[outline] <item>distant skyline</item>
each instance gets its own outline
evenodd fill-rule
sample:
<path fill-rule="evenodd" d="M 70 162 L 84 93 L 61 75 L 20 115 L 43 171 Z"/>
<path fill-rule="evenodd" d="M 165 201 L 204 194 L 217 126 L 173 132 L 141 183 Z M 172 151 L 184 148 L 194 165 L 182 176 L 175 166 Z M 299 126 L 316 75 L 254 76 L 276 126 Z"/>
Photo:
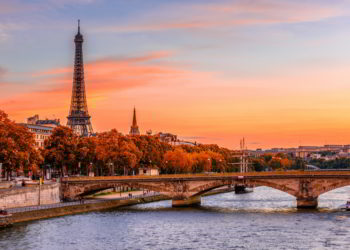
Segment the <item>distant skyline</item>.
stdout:
<path fill-rule="evenodd" d="M 41 118 L 60 118 L 62 125 L 66 124 L 71 96 L 74 59 L 74 36 L 77 30 L 77 20 L 81 19 L 81 30 L 85 41 L 83 47 L 85 67 L 85 79 L 89 110 L 94 131 L 105 131 L 114 128 L 127 135 L 131 126 L 134 106 L 137 110 L 137 119 L 140 132 L 144 135 L 149 128 L 154 132 L 169 132 L 189 140 L 204 143 L 213 143 L 233 149 L 239 148 L 239 140 L 245 136 L 248 148 L 294 147 L 300 145 L 350 144 L 350 1 L 310 0 L 213 1 L 199 0 L 132 0 L 128 1 L 84 0 L 0 0 L 0 108 L 10 115 L 11 119 L 22 122 L 28 117 L 38 113 Z"/>

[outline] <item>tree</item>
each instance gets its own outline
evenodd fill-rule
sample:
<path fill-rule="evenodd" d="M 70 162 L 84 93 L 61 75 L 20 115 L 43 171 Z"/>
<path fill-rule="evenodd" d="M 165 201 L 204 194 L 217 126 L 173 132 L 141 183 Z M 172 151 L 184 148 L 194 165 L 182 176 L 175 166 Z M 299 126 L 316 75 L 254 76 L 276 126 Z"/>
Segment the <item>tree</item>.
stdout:
<path fill-rule="evenodd" d="M 78 165 L 76 156 L 77 152 L 78 138 L 70 128 L 62 126 L 59 126 L 54 129 L 51 136 L 44 142 L 45 148 L 44 146 L 43 155 L 45 160 L 45 164 L 49 164 L 60 172 L 61 177 L 70 172 L 74 173 L 78 173 Z"/>
<path fill-rule="evenodd" d="M 194 162 L 192 169 L 193 174 L 194 173 L 211 172 L 212 170 L 212 160 L 209 153 L 205 151 L 203 151 L 201 152 L 192 154 L 192 158 Z"/>
<path fill-rule="evenodd" d="M 292 169 L 304 170 L 306 168 L 306 164 L 305 163 L 302 159 L 303 158 L 298 158 L 300 157 L 296 158 L 293 162 L 291 166 L 291 170 Z"/>
<path fill-rule="evenodd" d="M 260 159 L 253 159 L 252 163 L 254 171 L 261 172 L 259 171 L 263 171 L 267 168 L 266 167 L 264 160 Z"/>
<path fill-rule="evenodd" d="M 0 110 L 0 162 L 3 163 L 3 167 L 4 171 L 8 173 L 8 180 L 10 177 L 12 172 L 20 169 L 21 168 L 26 171 L 34 165 L 40 163 L 40 156 L 39 152 L 35 148 L 35 142 L 34 135 L 25 127 L 21 125 L 16 124 L 12 121 L 8 119 L 8 115 L 4 111 Z"/>
<path fill-rule="evenodd" d="M 97 142 L 96 151 L 99 168 L 98 174 L 122 174 L 127 173 L 133 169 L 140 160 L 142 154 L 131 139 L 131 138 L 122 135 L 116 130 L 114 129 L 110 131 L 98 134 L 97 138 L 98 138 Z"/>
<path fill-rule="evenodd" d="M 172 151 L 167 151 L 164 156 L 165 164 L 162 170 L 163 173 L 171 174 L 182 173 L 191 173 L 192 171 L 192 166 L 193 162 L 190 154 L 186 152 L 180 148 L 176 148 Z"/>
<path fill-rule="evenodd" d="M 173 149 L 173 147 L 167 143 L 162 142 L 156 137 L 154 136 L 142 135 L 140 136 L 127 136 L 131 139 L 142 154 L 139 163 L 144 166 L 149 166 L 154 165 L 163 167 L 164 163 L 164 156 L 166 152 Z"/>
<path fill-rule="evenodd" d="M 97 162 L 97 155 L 96 150 L 98 142 L 98 141 L 97 137 L 82 137 L 78 139 L 78 144 L 77 146 L 76 159 L 79 163 L 80 161 L 80 167 L 79 171 L 82 173 L 88 175 L 86 174 L 90 173 L 88 172 L 94 170 L 89 168 L 96 166 Z"/>

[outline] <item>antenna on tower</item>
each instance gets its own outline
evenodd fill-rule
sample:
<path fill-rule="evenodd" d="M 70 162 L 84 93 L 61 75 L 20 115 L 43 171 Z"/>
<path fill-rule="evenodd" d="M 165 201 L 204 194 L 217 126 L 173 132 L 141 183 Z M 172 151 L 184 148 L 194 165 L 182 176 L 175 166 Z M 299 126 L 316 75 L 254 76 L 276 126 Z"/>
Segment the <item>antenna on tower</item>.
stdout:
<path fill-rule="evenodd" d="M 80 19 L 78 19 L 78 33 L 80 33 Z"/>

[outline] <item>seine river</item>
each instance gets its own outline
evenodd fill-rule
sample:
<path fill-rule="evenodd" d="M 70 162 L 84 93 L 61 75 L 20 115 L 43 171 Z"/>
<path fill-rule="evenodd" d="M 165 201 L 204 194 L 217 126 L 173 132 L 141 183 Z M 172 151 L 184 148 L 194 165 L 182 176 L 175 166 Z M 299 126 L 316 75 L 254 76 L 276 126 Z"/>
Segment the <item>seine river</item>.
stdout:
<path fill-rule="evenodd" d="M 339 209 L 350 197 L 350 187 L 335 190 L 319 197 L 319 209 L 310 211 L 298 211 L 294 208 L 296 203 L 293 197 L 279 191 L 263 187 L 258 187 L 251 193 L 237 195 L 229 193 L 202 198 L 202 206 L 197 208 L 173 209 L 168 201 L 133 206 L 127 208 L 62 217 L 18 224 L 10 228 L 0 230 L 0 249 L 137 249 L 270 249 L 350 249 L 350 213 Z"/>

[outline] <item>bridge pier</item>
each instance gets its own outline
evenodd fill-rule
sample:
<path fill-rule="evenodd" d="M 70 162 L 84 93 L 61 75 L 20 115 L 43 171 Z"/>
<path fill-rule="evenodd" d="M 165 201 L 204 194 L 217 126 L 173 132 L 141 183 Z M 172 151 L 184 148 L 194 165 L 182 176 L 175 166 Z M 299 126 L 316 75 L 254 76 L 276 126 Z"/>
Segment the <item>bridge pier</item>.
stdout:
<path fill-rule="evenodd" d="M 173 199 L 172 202 L 172 206 L 175 207 L 184 207 L 199 206 L 201 203 L 201 197 L 199 196 L 193 196 L 188 198 L 182 199 Z"/>
<path fill-rule="evenodd" d="M 297 208 L 308 209 L 313 209 L 317 208 L 318 204 L 318 197 L 311 197 L 303 198 L 299 197 L 301 198 L 297 198 Z"/>

